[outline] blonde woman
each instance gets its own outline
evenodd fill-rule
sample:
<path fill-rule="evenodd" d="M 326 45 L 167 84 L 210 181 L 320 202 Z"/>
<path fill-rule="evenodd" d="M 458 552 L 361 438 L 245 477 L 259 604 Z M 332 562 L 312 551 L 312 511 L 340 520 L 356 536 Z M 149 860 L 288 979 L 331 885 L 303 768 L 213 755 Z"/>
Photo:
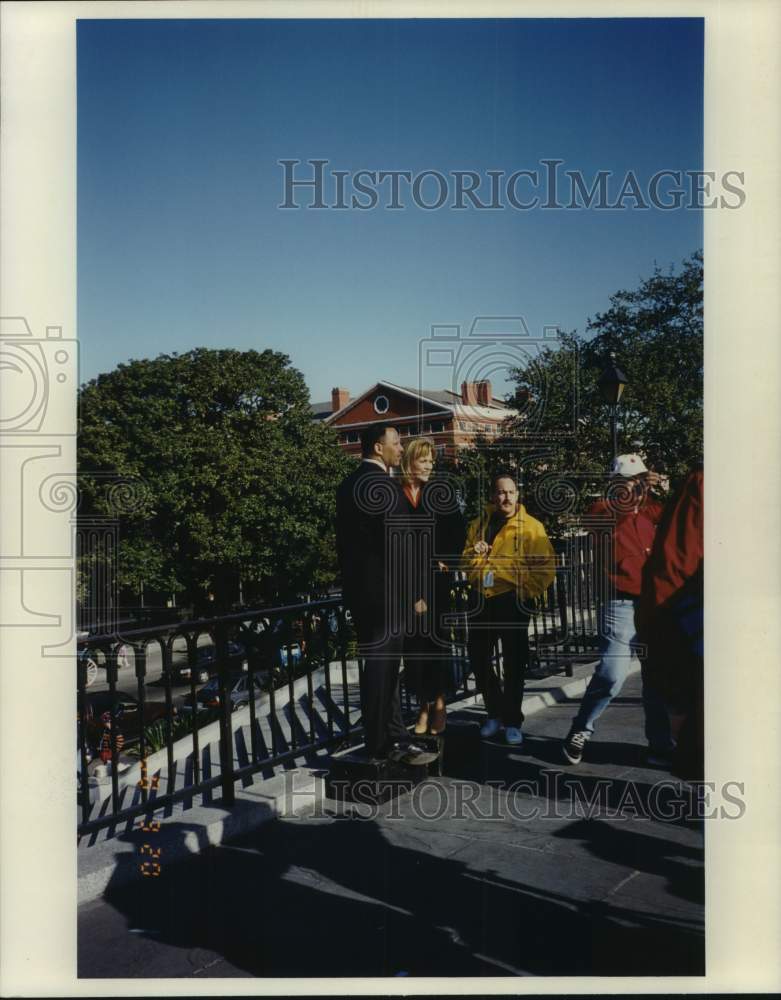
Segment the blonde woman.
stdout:
<path fill-rule="evenodd" d="M 417 735 L 442 733 L 446 724 L 445 694 L 447 683 L 447 668 L 450 662 L 448 648 L 436 638 L 438 623 L 435 619 L 449 606 L 450 576 L 447 565 L 440 560 L 433 569 L 428 559 L 416 559 L 409 564 L 404 578 L 408 588 L 404 596 L 405 611 L 413 626 L 413 634 L 405 638 L 404 650 L 405 672 L 419 702 L 419 715 L 414 731 Z M 399 512 L 407 517 L 410 530 L 415 531 L 417 518 L 433 519 L 433 558 L 460 555 L 465 540 L 465 524 L 452 486 L 443 479 L 432 478 L 437 451 L 432 439 L 423 437 L 411 441 L 405 448 L 401 463 L 401 496 Z"/>

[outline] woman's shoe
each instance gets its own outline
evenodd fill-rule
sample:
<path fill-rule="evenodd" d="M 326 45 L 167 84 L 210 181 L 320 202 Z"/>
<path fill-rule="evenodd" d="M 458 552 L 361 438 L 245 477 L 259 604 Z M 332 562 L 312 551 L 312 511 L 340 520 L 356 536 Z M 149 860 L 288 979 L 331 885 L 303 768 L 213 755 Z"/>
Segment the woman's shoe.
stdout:
<path fill-rule="evenodd" d="M 429 704 L 424 702 L 421 706 L 418 719 L 413 730 L 416 735 L 423 735 L 429 732 Z"/>
<path fill-rule="evenodd" d="M 435 707 L 430 716 L 429 730 L 432 735 L 439 735 L 446 729 L 446 707 L 438 708 Z"/>

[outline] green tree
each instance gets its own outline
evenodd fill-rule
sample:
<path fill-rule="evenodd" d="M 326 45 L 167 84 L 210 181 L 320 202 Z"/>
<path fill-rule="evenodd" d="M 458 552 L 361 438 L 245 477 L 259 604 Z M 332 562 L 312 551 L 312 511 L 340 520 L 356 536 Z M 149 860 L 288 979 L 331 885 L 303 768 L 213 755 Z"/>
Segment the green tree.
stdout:
<path fill-rule="evenodd" d="M 676 484 L 684 477 L 693 463 L 701 459 L 703 447 L 703 259 L 700 251 L 683 262 L 681 269 L 663 274 L 659 268 L 634 291 L 621 291 L 612 296 L 610 309 L 589 321 L 587 329 L 594 336 L 584 344 L 581 356 L 584 370 L 588 373 L 583 400 L 584 412 L 598 400 L 594 382 L 608 354 L 614 351 L 629 381 L 618 410 L 619 449 L 643 450 L 650 462 L 664 467 Z M 606 427 L 607 407 L 601 403 L 602 426 Z"/>
<path fill-rule="evenodd" d="M 130 362 L 85 384 L 80 391 L 79 469 L 83 514 L 113 515 L 120 504 L 119 585 L 138 592 L 141 587 L 182 594 L 195 601 L 212 591 L 217 607 L 231 605 L 237 599 L 239 578 L 247 599 L 274 600 L 330 583 L 335 573 L 333 525 L 335 487 L 350 466 L 332 431 L 310 420 L 308 392 L 300 372 L 290 366 L 288 356 L 274 351 L 199 350 Z M 121 481 L 131 483 L 123 499 Z"/>
<path fill-rule="evenodd" d="M 470 521 L 483 511 L 485 503 L 489 500 L 490 487 L 493 474 L 507 466 L 506 456 L 502 452 L 491 446 L 489 439 L 481 434 L 477 434 L 473 445 L 459 450 L 458 455 L 454 458 L 441 458 L 437 464 L 437 475 L 449 479 L 458 491 L 464 507 L 463 513 L 466 520 Z"/>
<path fill-rule="evenodd" d="M 618 451 L 639 451 L 651 466 L 668 474 L 673 488 L 703 453 L 703 268 L 701 251 L 684 260 L 680 269 L 664 273 L 658 268 L 633 291 L 618 291 L 610 299 L 610 308 L 587 322 L 586 337 L 574 331 L 561 334 L 556 347 L 543 350 L 532 362 L 514 372 L 516 390 L 507 404 L 519 413 L 506 423 L 502 440 L 461 453 L 452 471 L 466 479 L 487 476 L 501 464 L 520 470 L 525 506 L 555 531 L 571 512 L 580 513 L 589 496 L 598 492 L 612 455 L 609 410 L 596 385 L 612 351 L 629 381 L 618 409 Z M 471 500 L 479 491 L 475 484 L 465 486 L 465 495 Z M 566 436 L 558 433 L 567 426 L 574 432 Z M 576 497 L 573 505 L 566 494 Z"/>

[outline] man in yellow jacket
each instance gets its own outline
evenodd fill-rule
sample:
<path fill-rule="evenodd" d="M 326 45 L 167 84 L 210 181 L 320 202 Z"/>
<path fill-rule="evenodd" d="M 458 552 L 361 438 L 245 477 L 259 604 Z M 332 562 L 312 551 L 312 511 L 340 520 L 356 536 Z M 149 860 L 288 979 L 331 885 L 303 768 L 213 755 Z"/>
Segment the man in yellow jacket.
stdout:
<path fill-rule="evenodd" d="M 504 728 L 506 742 L 516 746 L 522 743 L 522 704 L 525 672 L 529 655 L 528 630 L 531 610 L 528 603 L 545 592 L 556 576 L 554 551 L 542 524 L 528 513 L 520 502 L 517 483 L 511 475 L 502 472 L 493 479 L 492 500 L 483 513 L 470 524 L 464 551 L 465 568 L 471 585 L 474 611 L 469 618 L 469 655 L 478 688 L 482 694 L 488 717 L 481 729 L 481 737 L 491 738 Z M 492 664 L 492 650 L 497 637 L 500 641 L 504 680 L 503 687 Z"/>

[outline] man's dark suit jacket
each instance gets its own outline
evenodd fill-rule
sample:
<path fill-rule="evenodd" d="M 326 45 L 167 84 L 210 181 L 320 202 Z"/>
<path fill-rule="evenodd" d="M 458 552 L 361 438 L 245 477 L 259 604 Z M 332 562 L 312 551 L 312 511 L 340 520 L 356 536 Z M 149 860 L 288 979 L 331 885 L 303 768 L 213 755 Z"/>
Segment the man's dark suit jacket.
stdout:
<path fill-rule="evenodd" d="M 356 617 L 359 628 L 375 627 L 384 622 L 386 617 L 389 568 L 386 564 L 386 517 L 397 509 L 400 488 L 397 481 L 375 463 L 362 460 L 360 465 L 346 477 L 337 490 L 336 505 L 336 542 L 345 602 Z"/>

